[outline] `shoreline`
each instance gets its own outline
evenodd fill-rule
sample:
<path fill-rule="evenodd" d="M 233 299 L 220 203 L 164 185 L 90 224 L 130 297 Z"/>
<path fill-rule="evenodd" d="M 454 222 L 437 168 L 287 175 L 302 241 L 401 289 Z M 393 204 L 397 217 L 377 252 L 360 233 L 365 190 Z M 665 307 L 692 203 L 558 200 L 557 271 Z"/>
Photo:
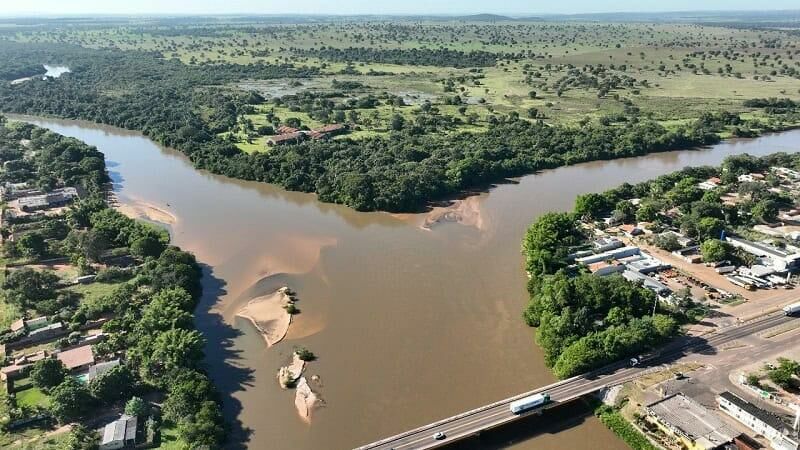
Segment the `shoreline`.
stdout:
<path fill-rule="evenodd" d="M 129 203 L 121 203 L 117 201 L 113 206 L 117 210 L 130 218 L 144 220 L 158 223 L 170 226 L 175 226 L 179 221 L 178 217 L 171 212 L 152 203 L 142 200 L 131 199 Z"/>

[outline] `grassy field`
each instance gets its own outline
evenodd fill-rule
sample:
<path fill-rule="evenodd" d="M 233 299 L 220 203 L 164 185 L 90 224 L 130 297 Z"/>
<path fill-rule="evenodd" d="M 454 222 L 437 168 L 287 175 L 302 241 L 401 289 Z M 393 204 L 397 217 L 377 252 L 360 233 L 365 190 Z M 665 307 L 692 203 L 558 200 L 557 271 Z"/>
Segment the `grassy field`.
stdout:
<path fill-rule="evenodd" d="M 39 407 L 47 407 L 49 404 L 49 397 L 39 389 L 34 387 L 22 391 L 16 392 L 16 400 L 19 407 L 28 407 L 32 408 Z"/>
<path fill-rule="evenodd" d="M 339 92 L 334 102 L 360 96 L 390 94 L 404 97 L 409 106 L 397 108 L 384 103 L 373 109 L 356 110 L 362 119 L 352 136 L 360 138 L 387 133 L 394 113 L 412 121 L 419 104 L 427 100 L 436 105 L 443 115 L 474 119 L 459 126 L 458 130 L 484 130 L 493 116 L 514 113 L 526 119 L 535 108 L 537 117 L 551 123 L 575 124 L 605 116 L 623 114 L 633 106 L 639 115 L 675 125 L 713 109 L 749 113 L 741 104 L 746 99 L 758 97 L 787 97 L 800 100 L 800 36 L 781 30 L 677 23 L 539 22 L 471 22 L 460 20 L 337 21 L 314 23 L 272 23 L 246 18 L 229 18 L 174 27 L 159 27 L 142 18 L 125 25 L 61 28 L 56 31 L 18 31 L 12 38 L 24 42 L 65 42 L 87 47 L 158 52 L 165 58 L 176 58 L 187 64 L 220 63 L 287 63 L 299 67 L 317 67 L 322 74 L 290 88 L 288 80 L 244 80 L 234 88 L 258 91 L 268 99 L 301 92 L 331 94 L 333 80 L 358 82 L 366 87 L 355 92 Z M 451 50 L 493 52 L 499 56 L 495 65 L 476 69 L 353 60 L 349 62 L 314 58 L 301 52 L 325 47 L 344 49 L 362 47 L 376 50 L 445 48 Z M 323 124 L 303 112 L 269 104 L 257 106 L 255 114 L 243 114 L 240 119 L 258 126 L 266 124 L 265 114 L 269 109 L 282 120 L 296 118 L 311 129 Z M 233 129 L 221 135 L 233 134 L 239 148 L 246 152 L 266 151 L 266 136 L 248 136 L 243 129 Z M 460 117 L 456 106 L 445 105 L 442 98 L 459 94 L 468 110 Z M 602 92 L 597 85 L 615 78 L 630 80 L 630 85 L 614 85 Z"/>
<path fill-rule="evenodd" d="M 186 448 L 186 445 L 178 436 L 177 428 L 173 425 L 164 423 L 160 430 L 161 440 L 160 444 L 157 448 L 161 450 L 182 450 Z"/>

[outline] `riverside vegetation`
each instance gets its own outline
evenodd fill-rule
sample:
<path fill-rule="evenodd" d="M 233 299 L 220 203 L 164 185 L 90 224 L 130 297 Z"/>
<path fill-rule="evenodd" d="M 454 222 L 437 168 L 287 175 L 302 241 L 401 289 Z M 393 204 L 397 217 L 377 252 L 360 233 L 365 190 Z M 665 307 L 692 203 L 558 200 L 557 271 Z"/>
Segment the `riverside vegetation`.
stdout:
<path fill-rule="evenodd" d="M 99 331 L 106 337 L 90 347 L 96 361 L 122 360 L 121 364 L 86 383 L 66 369 L 59 359 L 43 359 L 26 368 L 25 378 L 4 384 L 0 397 L 0 446 L 7 448 L 28 448 L 27 444 L 72 449 L 92 448 L 99 438 L 83 424 L 124 406 L 126 412 L 139 416 L 146 425 L 147 435 L 157 443 L 160 430 L 170 435 L 176 445 L 194 448 L 201 446 L 217 447 L 226 436 L 217 391 L 202 369 L 204 338 L 194 328 L 194 310 L 201 293 L 201 272 L 194 256 L 170 245 L 166 231 L 126 217 L 107 206 L 104 198 L 107 178 L 102 152 L 83 143 L 28 124 L 7 122 L 0 116 L 0 160 L 4 162 L 0 183 L 22 183 L 47 191 L 64 185 L 78 188 L 82 199 L 61 213 L 7 216 L 3 223 L 3 279 L 0 297 L 0 319 L 4 330 L 0 337 L 3 344 L 15 343 L 26 332 L 6 330 L 14 319 L 45 317 L 50 324 L 62 324 L 70 333 L 55 342 L 46 342 L 32 350 L 7 350 L 4 357 L 6 365 L 33 350 L 52 352 L 75 347 L 90 338 L 89 330 Z M 73 284 L 73 276 L 95 274 L 94 284 Z M 42 433 L 60 424 L 71 424 L 72 432 Z M 63 261 L 61 269 L 40 262 L 53 259 Z M 156 408 L 142 398 L 159 403 Z"/>
<path fill-rule="evenodd" d="M 275 183 L 292 190 L 318 193 L 320 200 L 345 204 L 360 210 L 414 211 L 440 199 L 510 177 L 568 164 L 705 145 L 730 136 L 749 136 L 800 124 L 797 102 L 797 36 L 787 30 L 701 25 L 552 23 L 531 21 L 491 23 L 470 20 L 384 23 L 359 20 L 313 24 L 280 25 L 247 17 L 228 23 L 192 19 L 187 21 L 145 23 L 134 20 L 59 28 L 47 23 L 29 29 L 10 22 L 2 32 L 0 54 L 7 60 L 67 65 L 72 71 L 56 79 L 0 84 L 0 101 L 6 111 L 85 119 L 138 130 L 157 141 L 185 152 L 197 167 L 238 178 Z M 283 124 L 306 129 L 334 122 L 349 125 L 353 132 L 330 141 L 266 147 L 266 137 Z M 3 75 L 7 80 L 27 70 L 23 67 Z"/>

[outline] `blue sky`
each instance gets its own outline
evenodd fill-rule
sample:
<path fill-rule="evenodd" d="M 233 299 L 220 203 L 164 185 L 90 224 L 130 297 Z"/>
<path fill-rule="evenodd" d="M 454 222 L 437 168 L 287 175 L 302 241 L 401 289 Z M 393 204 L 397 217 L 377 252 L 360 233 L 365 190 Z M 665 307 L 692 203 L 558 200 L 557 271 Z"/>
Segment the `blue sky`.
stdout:
<path fill-rule="evenodd" d="M 489 2 L 481 0 L 438 1 L 434 0 L 216 0 L 1 0 L 0 15 L 29 14 L 170 14 L 174 13 L 193 14 L 255 13 L 272 14 L 302 13 L 323 14 L 457 14 L 474 13 L 529 14 L 644 11 L 739 10 L 792 9 L 800 8 L 798 0 L 771 0 L 764 2 L 755 2 L 751 0 L 665 0 L 656 2 L 645 0 L 618 0 L 608 1 L 586 0 L 505 0 L 498 2 Z"/>

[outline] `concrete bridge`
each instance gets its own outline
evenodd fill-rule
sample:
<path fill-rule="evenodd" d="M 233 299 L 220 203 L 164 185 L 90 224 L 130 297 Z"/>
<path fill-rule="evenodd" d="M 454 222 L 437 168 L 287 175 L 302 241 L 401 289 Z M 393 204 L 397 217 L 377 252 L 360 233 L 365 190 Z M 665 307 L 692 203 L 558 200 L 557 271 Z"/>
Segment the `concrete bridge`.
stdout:
<path fill-rule="evenodd" d="M 732 341 L 757 333 L 793 320 L 781 312 L 769 315 L 715 332 L 700 338 L 687 338 L 674 341 L 663 348 L 657 355 L 636 367 L 630 367 L 627 362 L 619 362 L 589 373 L 564 380 L 487 405 L 360 447 L 356 450 L 370 450 L 374 449 L 391 450 L 430 449 L 446 445 L 510 423 L 533 414 L 541 414 L 543 410 L 554 408 L 586 395 L 635 379 L 648 371 L 658 370 L 659 365 L 689 354 L 703 352 Z M 510 403 L 523 397 L 547 391 L 552 401 L 544 407 L 520 414 L 515 414 L 510 411 Z M 441 431 L 445 436 L 444 440 L 436 440 L 433 436 Z"/>

